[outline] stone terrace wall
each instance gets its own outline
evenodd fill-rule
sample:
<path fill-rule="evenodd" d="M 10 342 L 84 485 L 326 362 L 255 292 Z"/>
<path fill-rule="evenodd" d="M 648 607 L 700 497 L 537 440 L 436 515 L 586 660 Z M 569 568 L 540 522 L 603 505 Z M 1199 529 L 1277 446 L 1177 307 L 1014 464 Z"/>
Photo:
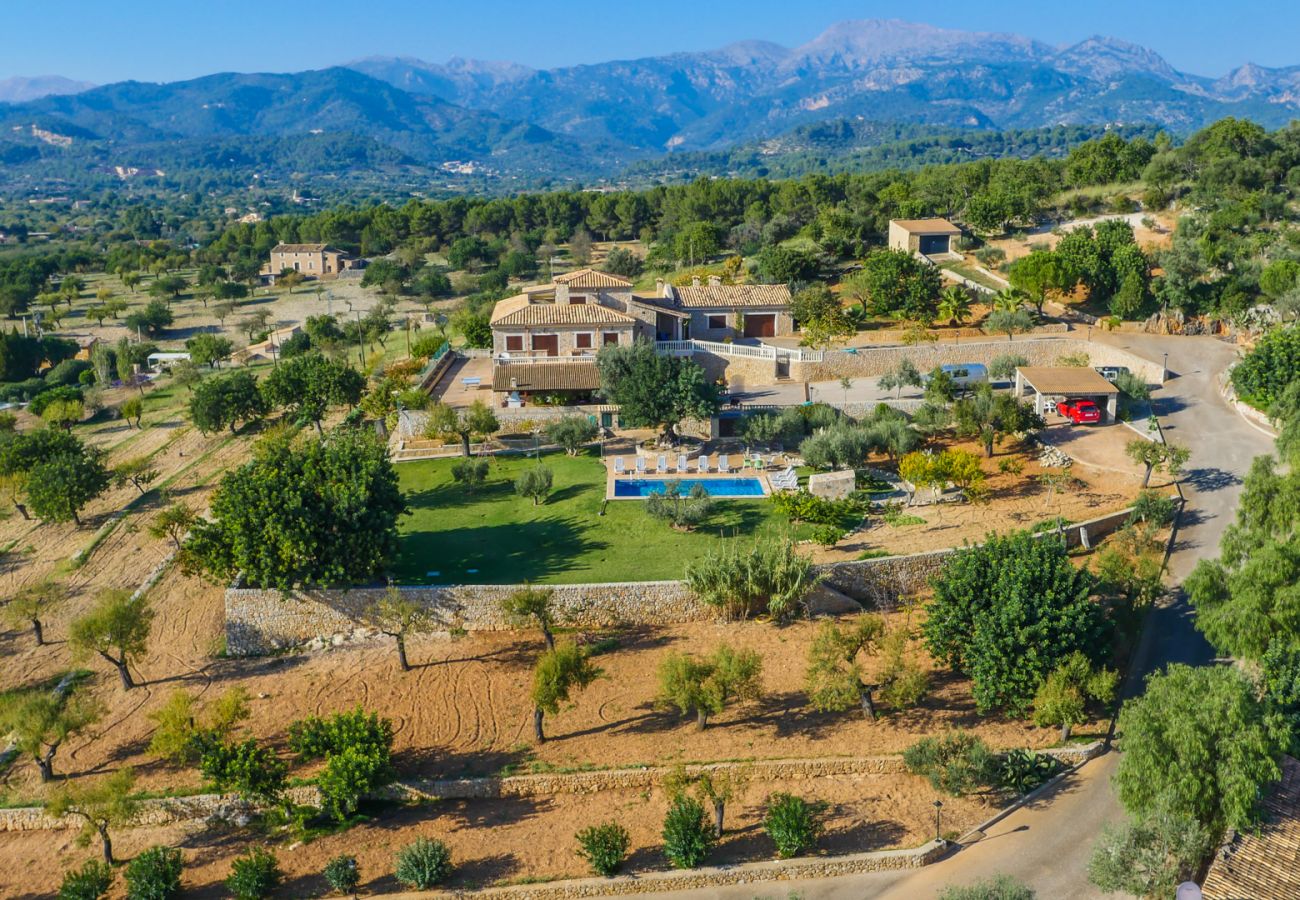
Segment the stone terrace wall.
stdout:
<path fill-rule="evenodd" d="M 1023 356 L 1034 366 L 1054 365 L 1060 357 L 1080 353 L 1087 354 L 1092 366 L 1125 366 L 1151 384 L 1162 384 L 1164 372 L 1161 365 L 1119 348 L 1078 338 L 1022 338 L 1010 341 L 943 342 L 911 346 L 863 348 L 854 354 L 841 351 L 827 351 L 823 362 L 791 362 L 791 377 L 797 381 L 830 381 L 843 377 L 877 377 L 893 369 L 902 359 L 909 359 L 923 373 L 939 365 L 970 363 L 990 364 L 995 357 L 1011 353 Z"/>
<path fill-rule="evenodd" d="M 366 608 L 384 595 L 385 588 L 362 588 L 345 591 L 331 590 L 296 591 L 286 596 L 277 591 L 235 587 L 225 591 L 227 651 L 233 655 L 255 655 L 326 639 L 336 642 L 373 634 L 357 621 Z M 659 625 L 706 619 L 713 612 L 698 602 L 680 581 L 552 585 L 558 621 L 566 627 L 599 628 L 628 623 Z M 523 585 L 459 585 L 399 588 L 404 594 L 426 606 L 431 611 L 437 627 L 446 630 L 457 628 L 473 631 L 508 630 L 515 627 L 501 612 L 500 601 Z"/>
<path fill-rule="evenodd" d="M 374 637 L 378 634 L 359 621 L 364 610 L 383 595 L 385 588 L 300 591 L 284 596 L 279 591 L 232 587 L 225 594 L 227 652 L 234 656 L 257 655 L 295 647 L 318 647 Z M 559 624 L 579 628 L 602 628 L 626 624 L 663 625 L 712 619 L 715 611 L 698 601 L 681 581 L 552 585 Z M 816 568 L 828 585 L 871 608 L 886 611 L 894 609 L 902 598 L 921 592 L 946 559 L 959 547 L 919 554 L 825 564 Z M 457 585 L 398 588 L 430 610 L 439 629 L 477 631 L 511 630 L 515 626 L 502 615 L 499 601 L 523 585 Z M 1120 528 L 1130 513 L 1127 509 L 1068 527 L 1064 534 L 1068 547 L 1081 545 L 1085 531 L 1090 543 Z"/>

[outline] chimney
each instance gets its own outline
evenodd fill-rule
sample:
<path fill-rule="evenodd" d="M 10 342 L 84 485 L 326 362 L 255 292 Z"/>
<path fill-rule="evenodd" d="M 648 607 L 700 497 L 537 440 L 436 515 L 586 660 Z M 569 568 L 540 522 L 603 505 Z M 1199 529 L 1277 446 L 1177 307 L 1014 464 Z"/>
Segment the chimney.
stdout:
<path fill-rule="evenodd" d="M 663 278 L 655 278 L 655 287 L 656 295 L 660 297 L 668 297 L 670 296 L 668 288 Z"/>
<path fill-rule="evenodd" d="M 721 277 L 717 275 L 708 275 L 708 284 L 710 287 L 719 286 L 721 285 Z"/>
<path fill-rule="evenodd" d="M 699 276 L 692 276 L 692 287 L 699 287 L 701 284 L 701 280 Z"/>

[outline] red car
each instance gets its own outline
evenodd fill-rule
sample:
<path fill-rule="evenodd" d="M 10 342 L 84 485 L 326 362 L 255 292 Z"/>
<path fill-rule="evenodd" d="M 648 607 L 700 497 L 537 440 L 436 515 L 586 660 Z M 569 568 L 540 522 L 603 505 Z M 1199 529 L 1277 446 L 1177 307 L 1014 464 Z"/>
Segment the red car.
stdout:
<path fill-rule="evenodd" d="M 1099 423 L 1102 418 L 1100 410 L 1093 401 L 1084 399 L 1078 400 L 1061 400 L 1056 407 L 1058 414 L 1068 419 L 1075 424 L 1090 424 Z"/>

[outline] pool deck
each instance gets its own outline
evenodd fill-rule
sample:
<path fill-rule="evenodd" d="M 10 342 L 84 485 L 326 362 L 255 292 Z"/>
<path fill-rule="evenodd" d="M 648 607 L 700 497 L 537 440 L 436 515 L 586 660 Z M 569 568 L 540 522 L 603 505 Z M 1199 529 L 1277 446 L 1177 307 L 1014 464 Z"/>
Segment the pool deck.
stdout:
<path fill-rule="evenodd" d="M 635 469 L 637 456 L 633 453 L 622 457 L 628 469 L 616 476 L 614 457 L 606 457 L 605 462 L 607 474 L 606 489 L 606 500 L 633 501 L 643 501 L 645 497 L 615 496 L 615 481 L 621 479 L 662 478 L 666 479 L 685 478 L 702 480 L 736 478 L 757 478 L 763 491 L 762 496 L 722 497 L 717 499 L 759 499 L 768 497 L 774 492 L 768 477 L 768 471 L 779 471 L 780 467 L 760 470 L 739 467 L 744 454 L 734 453 L 726 454 L 729 464 L 735 466 L 726 472 L 718 472 L 720 453 L 709 454 L 709 471 L 700 473 L 697 468 L 697 456 L 690 457 L 688 470 L 681 471 L 676 470 L 676 454 L 668 454 L 668 467 L 660 472 L 656 466 L 657 459 L 648 459 L 645 471 L 640 473 Z"/>

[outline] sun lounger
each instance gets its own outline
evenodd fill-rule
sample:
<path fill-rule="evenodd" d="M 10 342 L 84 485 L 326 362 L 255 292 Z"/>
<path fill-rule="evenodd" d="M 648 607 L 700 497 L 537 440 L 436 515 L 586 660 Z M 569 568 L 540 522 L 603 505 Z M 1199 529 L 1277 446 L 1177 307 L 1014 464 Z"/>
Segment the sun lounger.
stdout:
<path fill-rule="evenodd" d="M 661 453 L 657 458 L 656 472 L 659 474 L 663 474 L 667 472 L 668 466 L 667 456 Z"/>
<path fill-rule="evenodd" d="M 709 459 L 707 455 L 701 455 L 697 461 L 697 471 L 702 474 L 709 472 Z"/>
<path fill-rule="evenodd" d="M 727 454 L 723 453 L 719 457 L 718 469 L 719 473 L 730 473 L 729 457 Z"/>
<path fill-rule="evenodd" d="M 644 475 L 646 471 L 646 462 L 643 456 L 638 455 L 636 462 L 636 471 L 638 475 Z"/>
<path fill-rule="evenodd" d="M 614 471 L 616 475 L 621 475 L 625 473 L 624 458 L 620 456 L 614 458 Z"/>
<path fill-rule="evenodd" d="M 687 454 L 678 454 L 676 467 L 677 473 L 687 473 L 689 470 L 689 460 Z"/>

